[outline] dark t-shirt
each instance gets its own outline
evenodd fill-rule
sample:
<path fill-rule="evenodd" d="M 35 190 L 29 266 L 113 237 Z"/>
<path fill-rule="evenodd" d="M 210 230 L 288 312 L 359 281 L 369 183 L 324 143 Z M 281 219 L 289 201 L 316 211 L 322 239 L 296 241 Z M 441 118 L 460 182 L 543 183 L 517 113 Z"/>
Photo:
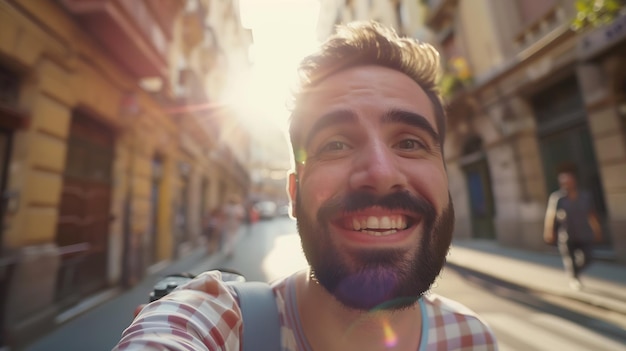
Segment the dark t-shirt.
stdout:
<path fill-rule="evenodd" d="M 559 197 L 557 204 L 556 213 L 557 232 L 566 232 L 568 236 L 568 240 L 581 243 L 592 243 L 594 238 L 594 234 L 589 222 L 589 215 L 593 210 L 593 201 L 590 193 L 585 191 L 579 191 L 577 199 L 570 199 L 565 192 L 558 191 Z"/>

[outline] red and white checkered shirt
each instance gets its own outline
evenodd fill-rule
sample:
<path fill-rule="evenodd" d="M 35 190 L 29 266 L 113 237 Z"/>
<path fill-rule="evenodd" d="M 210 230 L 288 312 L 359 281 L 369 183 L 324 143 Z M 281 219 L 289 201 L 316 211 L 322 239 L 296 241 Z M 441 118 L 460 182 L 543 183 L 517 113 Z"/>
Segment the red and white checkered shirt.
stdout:
<path fill-rule="evenodd" d="M 120 341 L 113 351 L 132 350 L 224 350 L 239 351 L 242 328 L 241 313 L 234 290 L 221 282 L 221 274 L 215 270 L 202 274 L 163 298 L 144 307 L 132 323 L 123 333 Z M 490 328 L 474 313 L 458 303 L 434 294 L 430 294 L 420 299 L 420 305 L 422 313 L 422 335 L 418 351 L 481 350 L 497 350 L 496 339 Z M 312 350 L 302 329 L 296 305 L 294 276 L 290 276 L 273 283 L 281 323 L 282 351 L 307 351 Z"/>

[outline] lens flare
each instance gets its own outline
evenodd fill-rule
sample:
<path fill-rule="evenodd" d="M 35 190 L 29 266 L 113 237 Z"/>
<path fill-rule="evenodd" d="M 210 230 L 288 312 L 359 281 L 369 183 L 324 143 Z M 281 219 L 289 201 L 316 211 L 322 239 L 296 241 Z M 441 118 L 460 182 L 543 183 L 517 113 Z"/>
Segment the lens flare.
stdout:
<path fill-rule="evenodd" d="M 387 320 L 383 320 L 383 327 L 384 335 L 385 341 L 384 339 L 385 345 L 386 347 L 391 348 L 396 346 L 398 342 L 398 337 L 389 324 Z"/>
<path fill-rule="evenodd" d="M 302 148 L 298 148 L 296 152 L 295 159 L 296 157 L 295 161 L 297 164 L 301 164 L 303 165 L 306 163 L 307 155 L 306 151 Z"/>

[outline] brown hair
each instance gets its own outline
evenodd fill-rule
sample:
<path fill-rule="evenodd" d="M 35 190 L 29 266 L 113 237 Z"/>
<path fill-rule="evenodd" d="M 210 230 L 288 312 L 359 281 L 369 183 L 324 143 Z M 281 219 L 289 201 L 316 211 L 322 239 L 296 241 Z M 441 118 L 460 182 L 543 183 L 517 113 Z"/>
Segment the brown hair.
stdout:
<path fill-rule="evenodd" d="M 385 27 L 375 22 L 355 22 L 337 27 L 337 32 L 321 45 L 318 51 L 304 58 L 299 65 L 299 82 L 293 94 L 292 109 L 290 120 L 290 137 L 296 163 L 302 161 L 298 151 L 301 146 L 301 132 L 298 127 L 299 116 L 304 111 L 299 111 L 299 102 L 306 91 L 331 75 L 346 69 L 363 65 L 377 65 L 393 69 L 405 74 L 415 81 L 425 92 L 434 107 L 438 132 L 441 138 L 440 142 L 442 147 L 445 139 L 445 113 L 441 96 L 437 87 L 437 81 L 440 71 L 440 61 L 438 51 L 429 44 L 420 42 L 415 39 L 400 37 L 393 29 Z"/>
<path fill-rule="evenodd" d="M 577 165 L 573 162 L 567 161 L 569 162 L 563 162 L 557 165 L 556 170 L 557 175 L 564 174 L 569 174 L 573 176 L 574 178 L 578 178 L 578 169 Z"/>

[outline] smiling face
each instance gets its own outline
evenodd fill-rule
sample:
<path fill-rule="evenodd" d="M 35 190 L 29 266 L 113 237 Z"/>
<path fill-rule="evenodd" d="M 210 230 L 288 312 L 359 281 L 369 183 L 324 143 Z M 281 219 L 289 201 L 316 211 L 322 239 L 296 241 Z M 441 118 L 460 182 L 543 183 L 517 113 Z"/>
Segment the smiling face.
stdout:
<path fill-rule="evenodd" d="M 305 254 L 319 282 L 346 307 L 367 310 L 382 305 L 387 308 L 398 308 L 410 305 L 429 288 L 441 269 L 450 243 L 454 217 L 447 186 L 447 179 L 433 105 L 419 85 L 403 73 L 387 68 L 369 65 L 350 68 L 324 79 L 304 94 L 298 103 L 297 128 L 301 136 L 302 145 L 294 145 L 305 158 L 297 167 L 297 174 L 290 177 L 290 192 Z"/>

